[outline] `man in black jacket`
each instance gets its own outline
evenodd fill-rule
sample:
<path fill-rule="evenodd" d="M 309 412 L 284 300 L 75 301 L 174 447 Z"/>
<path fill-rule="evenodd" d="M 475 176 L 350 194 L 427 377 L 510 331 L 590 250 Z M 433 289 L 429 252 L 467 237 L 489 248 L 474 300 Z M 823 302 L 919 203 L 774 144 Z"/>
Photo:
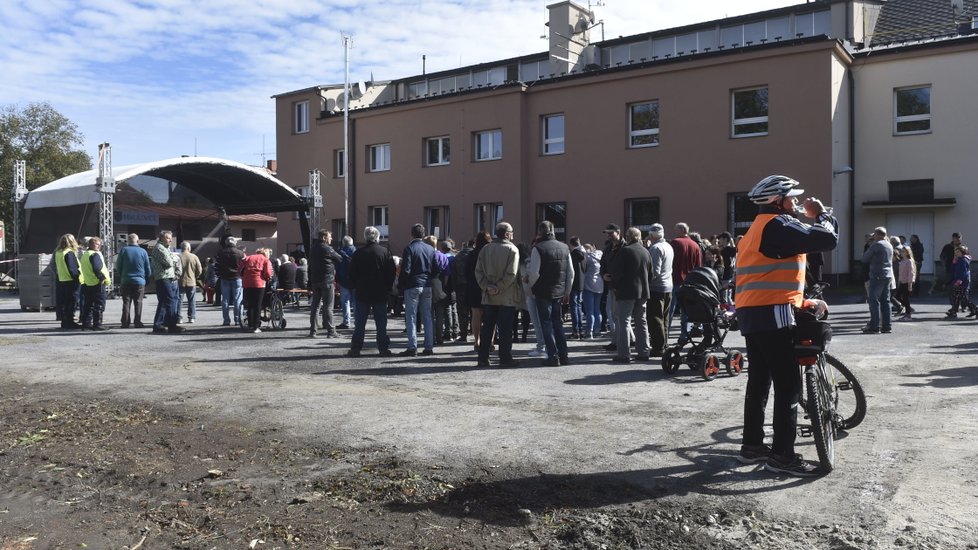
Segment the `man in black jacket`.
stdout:
<path fill-rule="evenodd" d="M 548 357 L 543 363 L 544 366 L 568 365 L 568 348 L 562 325 L 562 301 L 570 295 L 574 274 L 570 253 L 567 245 L 555 239 L 554 225 L 548 221 L 542 221 L 538 227 L 538 240 L 531 253 L 528 275 L 532 293 L 534 297 L 539 317 L 543 335 Z"/>
<path fill-rule="evenodd" d="M 346 355 L 350 357 L 359 357 L 364 343 L 366 321 L 369 313 L 373 312 L 376 331 L 377 345 L 381 356 L 391 356 L 390 339 L 387 333 L 387 300 L 395 279 L 396 269 L 392 254 L 387 248 L 379 244 L 380 233 L 377 228 L 368 226 L 364 231 L 365 245 L 353 253 L 349 266 L 347 277 L 354 290 L 354 299 L 356 303 L 354 310 L 354 329 L 350 349 Z"/>
<path fill-rule="evenodd" d="M 332 234 L 327 230 L 319 230 L 317 239 L 312 245 L 308 258 L 309 282 L 312 293 L 310 316 L 310 328 L 309 337 L 317 337 L 317 319 L 321 306 L 322 327 L 328 338 L 339 337 L 333 324 L 332 313 L 334 301 L 334 285 L 336 273 L 336 267 L 343 258 L 331 248 Z"/>
<path fill-rule="evenodd" d="M 631 363 L 631 332 L 625 329 L 634 320 L 634 335 L 639 360 L 648 360 L 650 355 L 650 338 L 646 316 L 646 308 L 650 295 L 650 282 L 653 276 L 651 255 L 642 242 L 641 231 L 635 227 L 629 227 L 625 233 L 624 244 L 614 257 L 609 270 L 609 274 L 615 289 L 615 300 L 616 326 L 620 329 L 615 333 L 617 354 L 613 359 L 614 363 Z"/>
<path fill-rule="evenodd" d="M 572 338 L 577 339 L 582 338 L 584 331 L 583 300 L 582 299 L 584 287 L 584 278 L 583 273 L 586 268 L 586 254 L 578 236 L 572 236 L 569 242 L 570 246 L 570 251 L 574 273 L 574 279 L 569 299 L 569 304 L 572 326 Z"/>
<path fill-rule="evenodd" d="M 238 326 L 240 322 L 242 298 L 242 283 L 238 269 L 244 258 L 243 252 L 236 247 L 237 239 L 229 234 L 222 239 L 222 247 L 216 256 L 216 268 L 221 287 L 221 291 L 223 318 L 223 326 L 231 326 L 231 316 L 229 310 L 233 306 L 234 326 Z"/>

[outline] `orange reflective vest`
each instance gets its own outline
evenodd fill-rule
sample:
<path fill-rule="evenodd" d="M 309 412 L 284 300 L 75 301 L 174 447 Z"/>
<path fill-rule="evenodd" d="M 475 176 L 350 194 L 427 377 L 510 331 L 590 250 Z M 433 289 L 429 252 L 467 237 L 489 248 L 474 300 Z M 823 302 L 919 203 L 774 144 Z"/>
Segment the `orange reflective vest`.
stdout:
<path fill-rule="evenodd" d="M 760 252 L 761 239 L 766 225 L 778 215 L 775 214 L 760 214 L 755 219 L 749 230 L 738 245 L 736 273 L 736 304 L 738 308 L 770 305 L 791 304 L 799 308 L 803 306 L 806 262 L 804 253 L 781 259 L 767 257 Z"/>

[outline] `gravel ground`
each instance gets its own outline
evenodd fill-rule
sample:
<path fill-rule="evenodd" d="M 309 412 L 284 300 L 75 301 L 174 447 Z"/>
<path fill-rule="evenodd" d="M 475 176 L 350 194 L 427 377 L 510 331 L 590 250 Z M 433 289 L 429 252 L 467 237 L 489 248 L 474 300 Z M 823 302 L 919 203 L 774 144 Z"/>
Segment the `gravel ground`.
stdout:
<path fill-rule="evenodd" d="M 21 311 L 16 296 L 0 297 L 0 415 L 0 548 L 138 547 L 145 548 L 337 547 L 526 548 L 978 548 L 978 476 L 975 472 L 978 401 L 978 322 L 943 319 L 944 304 L 938 296 L 920 301 L 913 323 L 896 323 L 893 334 L 868 336 L 857 332 L 868 316 L 862 304 L 833 306 L 833 352 L 859 376 L 870 402 L 866 421 L 837 442 L 837 470 L 815 481 L 783 478 L 737 463 L 745 375 L 705 381 L 686 367 L 669 377 L 654 363 L 613 364 L 599 341 L 572 343 L 572 365 L 550 369 L 525 356 L 533 344 L 517 344 L 518 369 L 478 369 L 469 344 L 438 346 L 434 357 L 380 358 L 370 348 L 361 359 L 342 358 L 349 339 L 307 339 L 307 310 L 287 311 L 288 329 L 253 335 L 220 326 L 220 312 L 202 305 L 199 320 L 182 335 L 154 335 L 144 328 L 88 333 L 59 331 L 52 312 Z M 403 322 L 391 324 L 395 350 L 404 348 Z M 815 459 L 811 438 L 799 438 L 798 452 Z M 118 320 L 120 300 L 111 300 L 105 319 Z M 730 333 L 726 343 L 743 350 L 740 334 Z"/>

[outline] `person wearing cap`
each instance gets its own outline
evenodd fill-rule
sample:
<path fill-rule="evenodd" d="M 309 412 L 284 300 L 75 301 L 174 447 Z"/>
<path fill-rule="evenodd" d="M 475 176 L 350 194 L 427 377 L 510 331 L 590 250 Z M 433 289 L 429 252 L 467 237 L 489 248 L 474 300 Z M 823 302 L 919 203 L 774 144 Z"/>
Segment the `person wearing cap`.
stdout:
<path fill-rule="evenodd" d="M 664 229 L 661 224 L 657 223 L 651 225 L 649 236 L 652 243 L 649 249 L 652 265 L 652 275 L 650 283 L 650 297 L 647 310 L 648 325 L 650 334 L 650 357 L 659 357 L 663 355 L 667 341 L 667 314 L 670 310 L 673 290 L 672 276 L 673 250 L 671 246 L 664 238 Z"/>
<path fill-rule="evenodd" d="M 600 261 L 600 273 L 604 284 L 607 297 L 605 311 L 605 316 L 611 337 L 611 342 L 605 346 L 605 350 L 614 352 L 617 348 L 616 327 L 614 312 L 614 285 L 610 273 L 610 268 L 615 256 L 623 245 L 620 227 L 614 223 L 609 223 L 603 231 L 607 237 Z"/>
<path fill-rule="evenodd" d="M 243 296 L 243 290 L 239 268 L 244 259 L 244 253 L 236 247 L 237 239 L 230 235 L 225 235 L 221 241 L 221 248 L 215 257 L 216 271 L 220 280 L 221 289 L 220 293 L 223 316 L 223 326 L 231 326 L 231 311 L 233 311 L 234 323 L 235 327 L 240 324 L 241 308 Z"/>
<path fill-rule="evenodd" d="M 761 208 L 738 248 L 738 265 L 736 276 L 737 320 L 745 338 L 750 365 L 745 398 L 743 443 L 737 460 L 746 464 L 763 463 L 766 470 L 799 477 L 811 477 L 822 473 L 818 468 L 806 462 L 793 451 L 796 434 L 798 403 L 802 389 L 802 381 L 794 351 L 793 333 L 795 308 L 814 308 L 817 313 L 825 311 L 825 303 L 820 300 L 806 300 L 803 295 L 806 269 L 805 255 L 811 252 L 832 250 L 838 245 L 838 223 L 817 198 L 808 198 L 804 203 L 804 214 L 815 221 L 811 226 L 796 218 L 797 197 L 803 193 L 797 181 L 783 175 L 772 175 L 758 182 L 747 197 Z M 764 444 L 765 411 L 772 382 L 774 387 L 773 440 L 770 447 Z"/>

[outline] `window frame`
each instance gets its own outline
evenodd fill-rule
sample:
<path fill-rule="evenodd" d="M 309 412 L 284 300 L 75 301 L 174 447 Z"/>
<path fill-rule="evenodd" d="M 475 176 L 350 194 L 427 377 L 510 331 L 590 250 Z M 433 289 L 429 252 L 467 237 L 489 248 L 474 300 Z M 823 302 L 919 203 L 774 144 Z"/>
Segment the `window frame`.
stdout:
<path fill-rule="evenodd" d="M 566 144 L 565 140 L 566 132 L 566 119 L 564 113 L 556 113 L 542 116 L 542 122 L 541 135 L 542 155 L 548 156 L 563 155 L 566 151 Z M 560 137 L 551 137 L 550 132 L 549 121 L 554 120 L 559 118 L 561 121 L 561 133 Z M 551 151 L 551 147 L 555 147 L 559 145 L 559 151 L 555 149 Z"/>
<path fill-rule="evenodd" d="M 478 233 L 482 231 L 487 231 L 494 236 L 494 229 L 496 224 L 502 221 L 505 215 L 504 203 L 500 202 L 487 202 L 485 203 L 475 203 L 473 206 L 473 216 L 474 232 Z M 486 227 L 481 226 L 480 223 L 483 219 L 482 212 L 485 209 L 486 219 L 492 219 Z"/>
<path fill-rule="evenodd" d="M 368 165 L 370 173 L 391 171 L 391 142 L 368 145 Z M 382 150 L 387 152 L 383 157 L 384 162 L 382 166 L 377 163 L 378 158 L 374 151 L 380 151 Z"/>
<path fill-rule="evenodd" d="M 502 129 L 493 129 L 474 132 L 473 147 L 475 162 L 484 162 L 498 160 L 502 159 Z M 488 136 L 491 142 L 489 147 L 490 151 L 488 157 L 481 157 L 482 150 L 481 145 L 481 136 Z M 496 140 L 496 136 L 498 136 L 499 146 L 497 155 L 495 146 Z"/>
<path fill-rule="evenodd" d="M 629 148 L 634 149 L 656 147 L 660 146 L 660 136 L 659 103 L 657 99 L 629 104 L 628 109 Z M 637 130 L 634 128 L 635 114 L 635 108 L 643 106 L 650 106 L 654 105 L 656 126 L 651 128 Z M 654 136 L 654 143 L 635 143 L 636 139 L 645 136 Z"/>
<path fill-rule="evenodd" d="M 555 234 L 555 239 L 565 243 L 568 239 L 568 233 L 567 228 L 569 227 L 568 218 L 568 203 L 565 201 L 553 201 L 551 202 L 542 202 L 536 204 L 536 226 L 538 227 L 541 222 L 545 220 L 550 221 L 554 224 Z M 547 216 L 548 211 L 554 212 L 563 218 L 563 224 L 558 224 Z"/>
<path fill-rule="evenodd" d="M 731 138 L 736 138 L 734 139 L 767 136 L 770 132 L 769 119 L 770 111 L 769 102 L 770 94 L 769 85 L 758 86 L 731 90 L 730 94 Z M 736 118 L 736 108 L 737 104 L 736 97 L 738 93 L 755 92 L 764 90 L 768 97 L 768 101 L 766 111 L 763 116 L 758 116 L 742 118 Z M 738 133 L 738 127 L 763 123 L 765 127 L 763 132 Z"/>
<path fill-rule="evenodd" d="M 309 100 L 305 100 L 301 101 L 293 102 L 293 133 L 294 135 L 309 133 L 310 129 L 310 119 Z"/>
<path fill-rule="evenodd" d="M 662 210 L 662 201 L 660 197 L 656 196 L 648 196 L 644 197 L 634 197 L 625 199 L 625 227 L 637 227 L 642 231 L 643 237 L 647 236 L 652 224 L 661 222 Z M 647 223 L 638 223 L 635 214 L 635 207 L 637 203 L 654 203 L 656 213 L 655 217 L 660 219 L 654 219 Z"/>
<path fill-rule="evenodd" d="M 345 151 L 343 148 L 334 150 L 334 179 L 343 178 L 345 175 L 346 166 Z"/>
<path fill-rule="evenodd" d="M 893 93 L 893 113 L 894 117 L 893 130 L 893 136 L 899 136 L 916 135 L 932 133 L 932 84 L 908 86 L 894 88 Z M 905 115 L 900 116 L 899 111 L 900 104 L 899 99 L 899 93 L 915 90 L 923 90 L 927 90 L 927 114 Z M 927 129 L 917 130 L 901 131 L 899 128 L 901 123 L 913 123 L 927 121 Z"/>
<path fill-rule="evenodd" d="M 423 147 L 424 161 L 424 166 L 429 167 L 446 166 L 451 164 L 451 153 L 450 136 L 445 135 L 435 137 L 425 138 Z M 437 143 L 437 149 L 436 154 L 437 158 L 437 162 L 431 162 L 431 146 Z"/>
<path fill-rule="evenodd" d="M 444 239 L 450 234 L 450 207 L 447 205 L 437 205 L 435 206 L 428 206 L 424 207 L 424 223 L 427 234 L 436 236 L 440 240 Z M 440 219 L 440 225 L 434 225 L 433 220 L 436 214 Z M 434 231 L 437 227 L 438 231 Z"/>
<path fill-rule="evenodd" d="M 389 240 L 389 205 L 373 205 L 368 207 L 368 214 L 370 221 L 370 225 L 377 228 L 380 232 L 380 241 L 383 242 Z M 380 214 L 381 219 L 386 223 L 383 224 L 376 224 L 377 214 Z"/>

